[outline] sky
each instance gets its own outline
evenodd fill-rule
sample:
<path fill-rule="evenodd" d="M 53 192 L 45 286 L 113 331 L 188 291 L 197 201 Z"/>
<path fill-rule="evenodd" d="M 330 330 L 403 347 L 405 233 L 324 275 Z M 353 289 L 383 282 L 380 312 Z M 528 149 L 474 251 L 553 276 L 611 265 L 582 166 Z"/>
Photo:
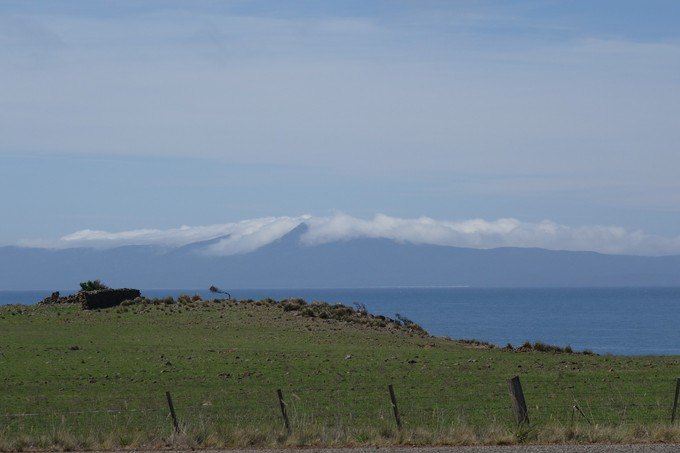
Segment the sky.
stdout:
<path fill-rule="evenodd" d="M 372 1 L 273 1 L 93 1 L 43 2 L 3 1 L 0 11 L 0 244 L 64 244 L 78 232 L 106 232 L 127 237 L 139 230 L 174 231 L 184 225 L 199 231 L 230 230 L 228 225 L 272 219 L 285 226 L 289 219 L 353 219 L 349 224 L 372 225 L 378 219 L 392 219 L 397 226 L 376 228 L 382 236 L 416 241 L 484 246 L 532 244 L 642 254 L 680 253 L 680 8 L 678 1 Z M 511 225 L 506 237 L 459 238 L 455 225 Z M 413 227 L 424 219 L 445 228 L 445 240 Z M 546 239 L 544 225 L 554 225 L 559 232 Z M 605 230 L 615 238 L 613 245 L 599 235 Z"/>

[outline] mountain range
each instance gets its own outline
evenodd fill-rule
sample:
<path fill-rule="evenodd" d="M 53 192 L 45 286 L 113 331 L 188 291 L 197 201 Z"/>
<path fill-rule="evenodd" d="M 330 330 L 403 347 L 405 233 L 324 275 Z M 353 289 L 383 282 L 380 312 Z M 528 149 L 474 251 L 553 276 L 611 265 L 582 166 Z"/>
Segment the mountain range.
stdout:
<path fill-rule="evenodd" d="M 477 287 L 547 287 L 680 286 L 680 255 L 652 257 L 511 247 L 482 249 L 420 244 L 375 238 L 359 238 L 309 245 L 299 240 L 308 228 L 304 223 L 279 239 L 248 253 L 221 256 L 207 253 L 206 249 L 223 237 L 176 247 L 149 245 L 123 246 L 105 249 L 87 247 L 56 249 L 10 246 L 0 247 L 0 290 L 75 288 L 80 281 L 98 278 L 113 286 L 145 288 L 206 288 L 211 285 L 238 288 L 370 287 L 387 286 L 467 285 Z"/>

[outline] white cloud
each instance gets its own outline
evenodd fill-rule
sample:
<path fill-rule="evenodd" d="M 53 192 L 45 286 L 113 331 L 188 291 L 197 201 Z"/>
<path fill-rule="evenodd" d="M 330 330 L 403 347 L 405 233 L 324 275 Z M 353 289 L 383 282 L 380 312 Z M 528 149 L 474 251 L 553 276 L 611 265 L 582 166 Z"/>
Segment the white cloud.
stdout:
<path fill-rule="evenodd" d="M 210 247 L 209 251 L 216 254 L 229 254 L 242 253 L 254 250 L 282 236 L 308 218 L 308 215 L 298 217 L 272 217 L 253 219 L 231 223 L 202 226 L 183 226 L 176 228 L 163 230 L 159 229 L 142 229 L 118 232 L 112 232 L 97 230 L 81 230 L 62 237 L 53 245 L 60 247 L 90 246 L 94 247 L 105 248 L 127 245 L 158 245 L 174 247 L 224 236 L 228 236 Z"/>
<path fill-rule="evenodd" d="M 536 247 L 558 250 L 593 251 L 616 254 L 663 255 L 680 253 L 680 237 L 665 237 L 615 226 L 585 226 L 575 227 L 563 225 L 547 220 L 538 223 L 526 222 L 511 218 L 493 220 L 475 219 L 456 221 L 436 220 L 428 217 L 412 218 L 400 218 L 379 214 L 370 219 L 361 219 L 343 213 L 326 217 L 303 216 L 289 217 L 268 217 L 223 224 L 204 226 L 184 226 L 172 229 L 145 229 L 117 232 L 82 230 L 63 237 L 49 245 L 61 248 L 79 246 L 107 247 L 148 244 L 168 246 L 178 246 L 222 236 L 228 236 L 205 249 L 205 253 L 227 255 L 250 252 L 272 242 L 286 234 L 302 223 L 306 223 L 310 227 L 300 239 L 305 246 L 357 238 L 382 238 L 411 243 L 480 248 L 509 247 Z"/>
<path fill-rule="evenodd" d="M 370 220 L 364 220 L 345 215 L 337 215 L 329 218 L 312 218 L 309 222 L 311 226 L 309 233 L 303 238 L 306 243 L 311 244 L 360 237 L 386 238 L 406 242 L 463 247 L 483 248 L 506 247 L 536 247 L 557 250 L 594 251 L 605 253 L 649 255 L 659 255 L 680 253 L 680 237 L 672 238 L 650 235 L 638 230 L 631 231 L 615 226 L 588 226 L 574 227 L 562 225 L 548 220 L 536 223 L 524 222 L 511 218 L 505 218 L 492 221 L 481 219 L 474 219 L 459 221 L 440 221 L 425 217 L 413 219 L 405 219 L 379 215 Z"/>

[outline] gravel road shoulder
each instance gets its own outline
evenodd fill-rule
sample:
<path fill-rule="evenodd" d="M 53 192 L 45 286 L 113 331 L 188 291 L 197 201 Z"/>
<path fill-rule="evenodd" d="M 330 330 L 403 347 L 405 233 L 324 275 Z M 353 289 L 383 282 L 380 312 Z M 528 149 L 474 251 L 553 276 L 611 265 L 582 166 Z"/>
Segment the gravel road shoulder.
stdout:
<path fill-rule="evenodd" d="M 269 450 L 226 450 L 225 453 L 361 453 L 365 452 L 388 453 L 648 453 L 680 453 L 680 444 L 651 444 L 617 445 L 593 444 L 591 445 L 533 445 L 511 446 L 483 446 L 461 447 L 382 447 L 322 449 L 313 448 Z"/>

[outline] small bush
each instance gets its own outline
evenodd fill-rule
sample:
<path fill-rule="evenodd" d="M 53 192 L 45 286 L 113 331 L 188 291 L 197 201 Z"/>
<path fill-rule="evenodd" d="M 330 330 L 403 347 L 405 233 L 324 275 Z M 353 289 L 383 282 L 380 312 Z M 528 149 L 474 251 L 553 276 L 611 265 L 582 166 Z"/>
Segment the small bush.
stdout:
<path fill-rule="evenodd" d="M 284 311 L 297 311 L 307 305 L 303 299 L 289 299 L 281 301 L 280 305 Z"/>
<path fill-rule="evenodd" d="M 209 291 L 212 293 L 221 294 L 226 295 L 228 300 L 231 300 L 231 295 L 230 293 L 219 288 L 215 286 L 210 286 Z"/>
<path fill-rule="evenodd" d="M 396 323 L 399 323 L 410 330 L 425 333 L 426 331 L 418 324 L 408 318 L 404 317 L 398 313 L 395 315 L 397 319 Z"/>
<path fill-rule="evenodd" d="M 563 352 L 563 349 L 557 346 L 551 345 L 546 344 L 541 342 L 538 342 L 534 343 L 533 348 L 535 351 L 544 352 L 551 352 L 556 353 Z"/>
<path fill-rule="evenodd" d="M 95 291 L 100 290 L 109 289 L 109 287 L 101 282 L 98 278 L 97 280 L 90 280 L 83 282 L 79 284 L 81 288 L 82 291 Z"/>
<path fill-rule="evenodd" d="M 183 294 L 177 298 L 177 302 L 182 305 L 187 305 L 192 303 L 192 299 L 190 296 Z"/>
<path fill-rule="evenodd" d="M 458 341 L 462 343 L 468 345 L 472 347 L 483 349 L 493 349 L 496 347 L 494 344 L 487 342 L 475 339 L 463 339 Z M 512 348 L 511 344 L 510 347 Z"/>
<path fill-rule="evenodd" d="M 533 344 L 527 340 L 523 345 L 516 349 L 517 351 L 521 352 L 525 352 L 534 351 L 539 352 L 554 353 L 559 354 L 561 353 L 572 354 L 595 355 L 591 350 L 585 350 L 581 352 L 577 352 L 572 349 L 570 345 L 563 348 L 559 346 L 546 344 L 541 342 L 536 342 Z M 509 344 L 508 347 L 512 347 Z"/>
<path fill-rule="evenodd" d="M 355 302 L 354 304 L 353 304 L 357 313 L 362 314 L 368 314 L 368 311 L 366 305 L 362 303 Z"/>

